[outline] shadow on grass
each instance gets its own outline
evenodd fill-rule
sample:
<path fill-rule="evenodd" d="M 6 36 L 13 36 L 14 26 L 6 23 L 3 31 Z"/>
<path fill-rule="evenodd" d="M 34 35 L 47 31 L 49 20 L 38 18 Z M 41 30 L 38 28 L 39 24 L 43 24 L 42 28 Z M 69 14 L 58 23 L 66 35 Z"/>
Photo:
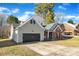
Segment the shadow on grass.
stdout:
<path fill-rule="evenodd" d="M 7 40 L 1 39 L 0 44 L 0 48 L 3 47 L 5 47 L 17 45 L 16 43 L 15 43 L 11 40 L 5 39 Z"/>
<path fill-rule="evenodd" d="M 74 37 L 64 37 L 66 38 L 58 39 L 50 39 L 43 41 L 45 42 L 56 41 L 68 40 L 72 39 Z"/>
<path fill-rule="evenodd" d="M 13 46 L 18 45 L 31 44 L 38 43 L 38 41 L 31 42 L 19 43 L 18 44 L 13 41 L 14 40 L 5 39 L 1 39 L 0 42 L 0 48 L 5 47 Z"/>
<path fill-rule="evenodd" d="M 22 45 L 29 44 L 35 44 L 41 42 L 39 41 L 35 41 L 31 42 L 26 42 L 22 43 Z"/>
<path fill-rule="evenodd" d="M 62 39 L 57 39 L 51 41 L 57 41 L 68 40 L 72 39 L 74 37 L 66 37 Z"/>
<path fill-rule="evenodd" d="M 0 42 L 0 49 L 2 47 L 6 47 L 18 45 L 31 44 L 35 44 L 40 42 L 38 41 L 32 42 L 28 42 L 17 44 L 13 41 L 8 39 L 1 39 Z M 67 38 L 65 39 L 57 39 L 53 40 L 52 38 L 52 40 L 42 41 L 43 42 L 56 41 L 65 40 L 69 40 L 71 38 Z"/>

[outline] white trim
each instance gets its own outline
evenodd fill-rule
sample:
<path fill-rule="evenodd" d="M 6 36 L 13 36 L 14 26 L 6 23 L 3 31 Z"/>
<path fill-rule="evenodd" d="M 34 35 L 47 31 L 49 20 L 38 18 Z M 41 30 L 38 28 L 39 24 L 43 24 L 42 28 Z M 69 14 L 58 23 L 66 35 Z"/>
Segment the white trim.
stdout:
<path fill-rule="evenodd" d="M 62 30 L 58 24 L 55 29 L 52 31 L 56 32 L 54 31 L 59 27 L 61 31 L 62 31 Z"/>
<path fill-rule="evenodd" d="M 21 27 L 33 18 L 35 15 L 33 16 L 32 17 L 28 19 L 29 20 L 25 22 L 17 27 L 15 30 Z M 40 27 L 44 30 L 45 30 L 39 23 L 35 20 Z"/>
<path fill-rule="evenodd" d="M 55 22 L 48 30 L 50 31 L 53 26 L 55 26 Z M 49 23 L 48 25 L 50 25 Z"/>
<path fill-rule="evenodd" d="M 49 40 L 49 30 L 47 33 L 47 37 Z"/>
<path fill-rule="evenodd" d="M 44 30 L 45 30 L 40 24 L 36 21 L 37 24 Z"/>
<path fill-rule="evenodd" d="M 15 30 L 21 27 L 29 21 L 31 20 L 29 19 L 32 19 L 33 15 L 32 17 L 28 19 L 26 20 L 28 21 L 26 21 L 22 24 L 18 26 Z"/>

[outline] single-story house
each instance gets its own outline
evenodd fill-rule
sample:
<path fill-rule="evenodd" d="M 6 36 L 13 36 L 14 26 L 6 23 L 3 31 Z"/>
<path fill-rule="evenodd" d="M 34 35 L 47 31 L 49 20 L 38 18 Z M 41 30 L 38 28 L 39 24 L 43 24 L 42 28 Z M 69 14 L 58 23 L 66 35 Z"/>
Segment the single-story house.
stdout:
<path fill-rule="evenodd" d="M 39 23 L 42 23 L 36 20 L 43 19 L 39 16 L 34 16 L 32 17 L 27 20 L 25 20 L 27 21 L 23 23 L 15 29 L 14 28 L 13 37 L 12 39 L 17 43 L 19 43 L 31 41 L 43 41 L 44 39 L 44 30 L 45 32 L 44 26 L 43 28 L 41 24 Z"/>
<path fill-rule="evenodd" d="M 75 25 L 68 23 L 63 23 L 65 24 L 61 24 L 62 30 L 63 28 L 62 36 L 65 37 L 73 37 L 74 35 Z"/>
<path fill-rule="evenodd" d="M 73 37 L 74 35 L 75 26 L 73 24 L 67 23 L 59 24 L 61 23 L 50 23 L 52 24 L 48 24 L 45 28 L 45 34 L 46 38 L 45 40 L 47 40 L 47 39 L 50 40 L 56 40 L 57 39 L 58 40 L 66 38 Z"/>

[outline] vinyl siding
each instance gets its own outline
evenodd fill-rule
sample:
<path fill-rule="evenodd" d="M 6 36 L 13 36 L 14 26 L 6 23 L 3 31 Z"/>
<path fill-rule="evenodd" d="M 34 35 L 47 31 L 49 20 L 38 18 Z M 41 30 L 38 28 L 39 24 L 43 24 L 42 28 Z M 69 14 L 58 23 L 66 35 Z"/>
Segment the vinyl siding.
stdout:
<path fill-rule="evenodd" d="M 40 41 L 43 41 L 44 39 L 44 31 L 37 23 L 33 24 L 29 23 L 31 22 L 29 20 L 28 22 L 18 29 L 18 31 L 17 36 L 18 34 L 16 42 L 19 43 L 23 42 L 23 33 L 40 33 Z"/>

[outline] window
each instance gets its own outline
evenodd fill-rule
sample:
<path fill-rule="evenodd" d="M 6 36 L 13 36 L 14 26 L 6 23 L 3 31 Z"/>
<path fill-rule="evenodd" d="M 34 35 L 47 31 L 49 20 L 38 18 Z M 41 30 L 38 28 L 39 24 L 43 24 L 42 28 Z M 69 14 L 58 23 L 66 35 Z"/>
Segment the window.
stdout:
<path fill-rule="evenodd" d="M 72 35 L 72 32 L 65 32 L 65 35 Z"/>
<path fill-rule="evenodd" d="M 32 20 L 30 22 L 32 25 Z"/>
<path fill-rule="evenodd" d="M 32 24 L 35 24 L 35 20 L 31 19 L 33 20 L 30 20 L 31 25 Z"/>
<path fill-rule="evenodd" d="M 35 20 L 33 20 L 34 25 L 35 24 Z"/>

